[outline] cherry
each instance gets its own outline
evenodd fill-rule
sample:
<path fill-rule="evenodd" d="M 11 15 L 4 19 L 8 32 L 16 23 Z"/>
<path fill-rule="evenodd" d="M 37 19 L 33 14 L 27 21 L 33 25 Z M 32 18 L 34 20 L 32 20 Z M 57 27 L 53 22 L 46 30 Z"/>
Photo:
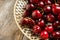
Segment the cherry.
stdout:
<path fill-rule="evenodd" d="M 51 1 L 53 0 L 50 0 L 52 4 L 55 3 L 55 0 Z"/>
<path fill-rule="evenodd" d="M 34 26 L 35 25 L 35 21 L 32 19 L 28 17 L 24 18 L 22 20 L 22 25 L 27 25 Z"/>
<path fill-rule="evenodd" d="M 53 11 L 52 10 L 51 6 L 46 6 L 45 5 L 44 10 L 46 13 Z"/>
<path fill-rule="evenodd" d="M 41 30 L 40 26 L 36 25 L 34 27 L 33 25 L 32 31 L 36 34 L 40 33 L 41 31 Z"/>
<path fill-rule="evenodd" d="M 35 21 L 33 19 L 29 18 L 28 21 L 28 25 L 33 26 L 35 25 Z"/>
<path fill-rule="evenodd" d="M 54 15 L 50 14 L 49 14 L 46 16 L 46 20 L 49 22 L 54 22 L 55 20 L 55 19 Z"/>
<path fill-rule="evenodd" d="M 44 6 L 44 2 L 42 1 L 41 0 L 38 4 L 38 6 L 43 8 Z"/>
<path fill-rule="evenodd" d="M 28 23 L 28 18 L 23 18 L 21 21 L 22 26 L 23 25 L 27 25 Z"/>
<path fill-rule="evenodd" d="M 39 26 L 41 27 L 45 27 L 45 23 L 44 20 L 40 20 L 38 23 Z"/>
<path fill-rule="evenodd" d="M 46 2 L 49 0 L 42 0 L 40 1 Z"/>
<path fill-rule="evenodd" d="M 52 5 L 52 10 L 54 15 L 58 15 L 60 13 L 59 9 L 60 11 L 60 6 L 56 5 L 58 6 L 55 5 Z"/>
<path fill-rule="evenodd" d="M 38 19 L 42 17 L 42 15 L 39 10 L 34 10 L 32 13 L 32 18 L 34 19 Z"/>
<path fill-rule="evenodd" d="M 59 25 L 59 21 L 56 21 L 52 24 L 54 28 L 57 28 Z"/>
<path fill-rule="evenodd" d="M 43 39 L 48 39 L 49 35 L 47 31 L 43 31 L 40 33 L 40 37 Z"/>
<path fill-rule="evenodd" d="M 60 20 L 60 13 L 57 18 L 58 18 L 59 22 Z"/>
<path fill-rule="evenodd" d="M 23 15 L 23 17 L 28 17 L 30 14 L 28 10 L 26 10 Z"/>
<path fill-rule="evenodd" d="M 46 5 L 48 5 L 52 4 L 50 0 L 40 0 L 44 2 L 45 2 Z"/>
<path fill-rule="evenodd" d="M 53 5 L 52 3 L 52 8 L 56 6 L 59 6 L 59 4 L 55 3 Z"/>
<path fill-rule="evenodd" d="M 50 33 L 52 33 L 54 29 L 52 25 L 47 25 L 49 26 L 45 27 L 45 30 L 49 32 Z"/>
<path fill-rule="evenodd" d="M 45 4 L 50 5 L 52 4 L 50 0 L 47 0 L 45 3 Z"/>
<path fill-rule="evenodd" d="M 60 38 L 60 32 L 58 31 L 54 32 L 52 33 L 54 34 L 52 34 L 54 38 Z"/>
<path fill-rule="evenodd" d="M 39 0 L 29 0 L 31 1 L 29 2 L 34 4 L 39 2 Z"/>
<path fill-rule="evenodd" d="M 32 10 L 36 7 L 32 4 L 28 4 L 26 7 L 27 10 Z"/>

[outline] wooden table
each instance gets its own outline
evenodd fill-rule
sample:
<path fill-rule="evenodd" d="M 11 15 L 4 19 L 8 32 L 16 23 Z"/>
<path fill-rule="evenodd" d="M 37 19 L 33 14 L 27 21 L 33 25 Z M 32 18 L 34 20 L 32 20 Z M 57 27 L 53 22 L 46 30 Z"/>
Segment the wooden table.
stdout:
<path fill-rule="evenodd" d="M 23 35 L 19 30 L 15 22 L 13 14 L 13 10 L 14 4 L 16 0 L 0 0 L 0 40 L 26 40 L 24 39 L 28 40 L 27 39 L 25 36 L 23 39 Z M 20 38 L 19 39 L 19 37 L 20 37 Z"/>

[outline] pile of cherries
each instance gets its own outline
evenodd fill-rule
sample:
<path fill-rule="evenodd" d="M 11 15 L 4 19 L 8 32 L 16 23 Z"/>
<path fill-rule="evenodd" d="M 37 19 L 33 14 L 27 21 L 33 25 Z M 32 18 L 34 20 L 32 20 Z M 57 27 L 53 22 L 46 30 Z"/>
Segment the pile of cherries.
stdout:
<path fill-rule="evenodd" d="M 35 35 L 37 35 L 44 40 L 48 39 L 53 40 L 58 40 L 56 39 L 60 40 L 60 1 L 56 0 L 28 0 L 28 4 L 26 6 L 26 10 L 23 15 L 23 18 L 21 22 L 22 25 L 28 25 L 31 30 L 32 28 L 32 33 Z M 56 1 L 57 1 L 57 2 L 56 3 Z"/>

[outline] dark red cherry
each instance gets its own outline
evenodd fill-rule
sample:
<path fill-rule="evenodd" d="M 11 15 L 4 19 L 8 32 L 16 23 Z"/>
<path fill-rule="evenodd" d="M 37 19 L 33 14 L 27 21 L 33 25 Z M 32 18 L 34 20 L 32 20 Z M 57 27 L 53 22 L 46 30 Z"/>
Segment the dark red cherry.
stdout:
<path fill-rule="evenodd" d="M 60 14 L 58 14 L 58 19 L 60 22 Z"/>
<path fill-rule="evenodd" d="M 26 9 L 27 10 L 32 10 L 36 7 L 32 4 L 27 4 Z"/>
<path fill-rule="evenodd" d="M 53 34 L 52 34 L 54 38 L 60 38 L 60 31 L 56 31 L 58 32 L 53 32 Z"/>
<path fill-rule="evenodd" d="M 54 29 L 52 25 L 47 25 L 49 26 L 45 27 L 46 28 L 44 29 L 50 33 L 51 33 L 55 30 Z"/>
<path fill-rule="evenodd" d="M 39 26 L 41 27 L 45 27 L 45 21 L 44 20 L 40 20 L 38 23 Z"/>
<path fill-rule="evenodd" d="M 34 10 L 32 13 L 32 18 L 34 19 L 38 19 L 42 17 L 42 15 L 39 10 Z"/>
<path fill-rule="evenodd" d="M 55 0 L 51 1 L 53 0 L 50 0 L 52 4 L 55 3 Z"/>
<path fill-rule="evenodd" d="M 40 26 L 37 25 L 33 26 L 33 27 L 32 31 L 36 34 L 40 33 L 41 31 L 41 30 Z"/>
<path fill-rule="evenodd" d="M 59 21 L 56 21 L 52 24 L 54 28 L 57 28 L 59 25 Z"/>
<path fill-rule="evenodd" d="M 46 13 L 53 11 L 52 10 L 51 6 L 46 6 L 45 5 L 44 10 Z"/>
<path fill-rule="evenodd" d="M 50 14 L 49 14 L 46 16 L 46 20 L 49 22 L 54 22 L 55 20 L 55 19 L 54 15 Z"/>
<path fill-rule="evenodd" d="M 38 6 L 43 8 L 44 6 L 44 2 L 42 1 L 41 0 L 38 4 Z"/>
<path fill-rule="evenodd" d="M 35 25 L 35 21 L 32 19 L 28 17 L 24 18 L 23 18 L 21 22 L 22 25 L 26 25 L 33 26 Z"/>
<path fill-rule="evenodd" d="M 28 18 L 23 18 L 21 21 L 22 26 L 23 25 L 27 25 L 28 23 Z"/>
<path fill-rule="evenodd" d="M 53 5 L 52 3 L 52 8 L 56 6 L 59 6 L 59 4 L 55 3 Z"/>
<path fill-rule="evenodd" d="M 52 5 L 52 11 L 54 15 L 58 15 L 60 13 L 59 9 L 60 11 L 60 6 L 56 5 Z"/>
<path fill-rule="evenodd" d="M 52 4 L 50 0 L 47 0 L 45 3 L 45 4 L 50 5 Z"/>
<path fill-rule="evenodd" d="M 29 0 L 31 1 L 29 2 L 34 4 L 39 2 L 39 0 Z"/>
<path fill-rule="evenodd" d="M 47 0 L 40 0 L 44 2 L 49 1 Z"/>
<path fill-rule="evenodd" d="M 28 17 L 30 14 L 28 10 L 26 10 L 23 15 L 23 17 Z"/>
<path fill-rule="evenodd" d="M 40 34 L 40 38 L 44 39 L 48 39 L 49 35 L 47 31 L 42 31 Z"/>
<path fill-rule="evenodd" d="M 34 26 L 35 25 L 35 21 L 33 19 L 29 18 L 28 21 L 28 25 L 30 26 Z"/>

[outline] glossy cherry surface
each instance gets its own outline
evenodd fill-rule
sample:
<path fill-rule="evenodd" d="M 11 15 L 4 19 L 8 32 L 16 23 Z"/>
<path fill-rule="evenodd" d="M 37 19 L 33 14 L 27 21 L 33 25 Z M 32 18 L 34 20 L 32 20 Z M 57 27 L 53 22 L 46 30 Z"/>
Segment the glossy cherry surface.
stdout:
<path fill-rule="evenodd" d="M 29 2 L 34 4 L 39 2 L 39 0 L 29 0 L 31 1 Z"/>
<path fill-rule="evenodd" d="M 51 5 L 52 4 L 50 0 L 46 0 L 48 1 L 45 1 L 46 6 L 47 5 Z"/>
<path fill-rule="evenodd" d="M 38 3 L 38 6 L 43 8 L 45 4 L 43 3 L 45 2 L 41 1 Z"/>
<path fill-rule="evenodd" d="M 47 25 L 49 26 L 45 27 L 46 28 L 44 29 L 50 33 L 51 33 L 55 30 L 54 29 L 52 25 Z"/>
<path fill-rule="evenodd" d="M 43 31 L 40 33 L 40 37 L 43 39 L 47 39 L 49 36 L 48 32 L 47 31 Z"/>
<path fill-rule="evenodd" d="M 21 21 L 22 26 L 23 25 L 27 25 L 28 23 L 28 18 L 23 18 Z"/>
<path fill-rule="evenodd" d="M 57 32 L 53 32 L 53 37 L 56 38 L 60 38 L 60 32 L 58 30 Z"/>
<path fill-rule="evenodd" d="M 28 21 L 28 25 L 30 26 L 34 26 L 35 25 L 35 21 L 33 19 L 29 18 Z"/>
<path fill-rule="evenodd" d="M 39 26 L 41 27 L 45 27 L 45 21 L 44 20 L 40 20 L 38 23 Z"/>
<path fill-rule="evenodd" d="M 59 21 L 56 21 L 52 24 L 54 28 L 57 28 L 59 25 Z"/>
<path fill-rule="evenodd" d="M 28 4 L 26 7 L 27 10 L 32 10 L 36 7 L 32 4 Z"/>
<path fill-rule="evenodd" d="M 39 10 L 34 10 L 32 13 L 32 17 L 33 19 L 37 19 L 42 18 L 42 15 Z"/>
<path fill-rule="evenodd" d="M 54 22 L 55 20 L 55 19 L 54 15 L 50 14 L 49 14 L 46 16 L 46 20 L 49 22 Z"/>
<path fill-rule="evenodd" d="M 33 27 L 32 31 L 36 34 L 40 33 L 41 31 L 41 30 L 40 26 L 37 25 L 33 26 Z"/>
<path fill-rule="evenodd" d="M 51 6 L 46 6 L 45 5 L 44 10 L 46 13 L 53 11 L 52 10 Z"/>
<path fill-rule="evenodd" d="M 52 5 L 52 10 L 54 15 L 58 15 L 60 13 L 59 9 L 60 11 L 60 6 L 57 5 L 59 4 L 55 5 Z"/>

